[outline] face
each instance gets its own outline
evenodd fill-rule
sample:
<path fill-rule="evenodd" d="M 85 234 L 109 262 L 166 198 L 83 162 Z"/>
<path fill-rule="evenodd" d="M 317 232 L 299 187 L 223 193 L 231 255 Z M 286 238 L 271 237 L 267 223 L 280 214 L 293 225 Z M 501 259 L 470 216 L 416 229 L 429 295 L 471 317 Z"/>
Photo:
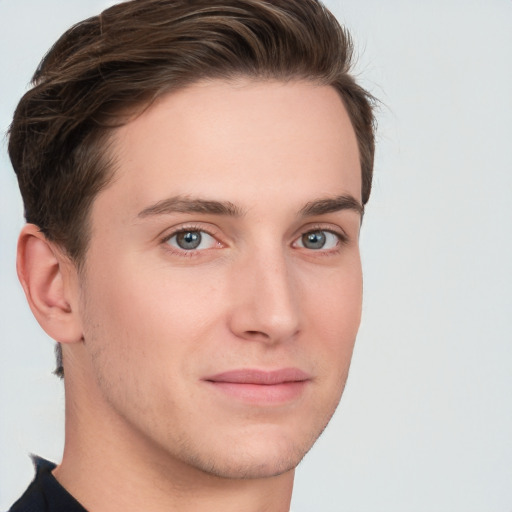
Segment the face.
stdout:
<path fill-rule="evenodd" d="M 326 426 L 338 403 L 344 386 L 360 318 L 362 281 L 358 243 L 360 223 L 361 179 L 356 138 L 341 100 L 332 88 L 301 82 L 211 82 L 198 84 L 162 98 L 141 116 L 115 132 L 112 149 L 116 159 L 116 180 L 96 197 L 91 212 L 91 239 L 82 276 L 80 309 L 84 340 L 80 355 L 85 387 L 117 434 L 156 448 L 168 460 L 224 477 L 263 477 L 282 473 L 294 468 Z"/>

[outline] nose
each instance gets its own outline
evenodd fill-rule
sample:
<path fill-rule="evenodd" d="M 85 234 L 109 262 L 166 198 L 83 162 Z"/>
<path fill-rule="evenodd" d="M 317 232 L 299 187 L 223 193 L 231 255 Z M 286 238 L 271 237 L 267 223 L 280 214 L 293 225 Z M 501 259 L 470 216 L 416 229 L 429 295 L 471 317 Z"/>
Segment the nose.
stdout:
<path fill-rule="evenodd" d="M 278 249 L 273 251 L 268 250 L 258 254 L 253 253 L 242 262 L 236 270 L 232 281 L 232 307 L 229 320 L 231 331 L 240 338 L 272 344 L 292 339 L 300 330 L 299 299 L 291 265 L 282 250 Z"/>

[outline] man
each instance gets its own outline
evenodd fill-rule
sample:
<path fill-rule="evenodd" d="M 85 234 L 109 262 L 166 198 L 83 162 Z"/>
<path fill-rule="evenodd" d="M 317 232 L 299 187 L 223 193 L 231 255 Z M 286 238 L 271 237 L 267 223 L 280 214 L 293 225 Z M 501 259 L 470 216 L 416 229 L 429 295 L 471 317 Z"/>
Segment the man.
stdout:
<path fill-rule="evenodd" d="M 10 510 L 123 511 L 140 510 L 221 511 L 288 511 L 295 467 L 325 428 L 341 397 L 360 320 L 362 280 L 358 242 L 362 214 L 371 189 L 374 143 L 371 97 L 349 76 L 351 41 L 329 12 L 317 1 L 205 0 L 194 1 L 136 0 L 115 6 L 71 28 L 58 41 L 36 71 L 34 86 L 19 103 L 10 131 L 9 152 L 23 196 L 27 221 L 18 244 L 18 273 L 32 311 L 44 330 L 58 342 L 58 374 L 64 377 L 66 397 L 66 435 L 63 459 L 58 466 L 38 458 L 36 479 Z"/>

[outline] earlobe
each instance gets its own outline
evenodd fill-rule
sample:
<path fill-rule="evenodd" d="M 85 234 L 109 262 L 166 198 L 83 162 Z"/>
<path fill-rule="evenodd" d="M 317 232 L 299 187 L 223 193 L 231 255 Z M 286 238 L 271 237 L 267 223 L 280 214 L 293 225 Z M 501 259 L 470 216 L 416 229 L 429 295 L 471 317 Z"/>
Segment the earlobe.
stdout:
<path fill-rule="evenodd" d="M 78 312 L 78 304 L 76 299 L 78 295 L 76 273 L 74 266 L 63 252 L 47 239 L 37 226 L 28 223 L 21 231 L 18 242 L 17 257 L 17 268 L 18 276 L 26 295 L 30 308 L 39 323 L 49 336 L 61 343 L 71 343 L 80 341 L 82 337 L 81 321 Z"/>

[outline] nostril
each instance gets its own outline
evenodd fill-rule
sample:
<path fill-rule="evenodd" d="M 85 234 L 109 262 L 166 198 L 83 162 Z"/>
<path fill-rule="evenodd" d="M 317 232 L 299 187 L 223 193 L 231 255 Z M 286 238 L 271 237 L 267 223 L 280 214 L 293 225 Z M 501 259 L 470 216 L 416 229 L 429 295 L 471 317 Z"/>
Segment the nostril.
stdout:
<path fill-rule="evenodd" d="M 250 331 L 246 331 L 246 335 L 250 337 L 262 337 L 267 338 L 271 337 L 266 333 L 261 331 L 252 330 L 248 330 Z"/>

